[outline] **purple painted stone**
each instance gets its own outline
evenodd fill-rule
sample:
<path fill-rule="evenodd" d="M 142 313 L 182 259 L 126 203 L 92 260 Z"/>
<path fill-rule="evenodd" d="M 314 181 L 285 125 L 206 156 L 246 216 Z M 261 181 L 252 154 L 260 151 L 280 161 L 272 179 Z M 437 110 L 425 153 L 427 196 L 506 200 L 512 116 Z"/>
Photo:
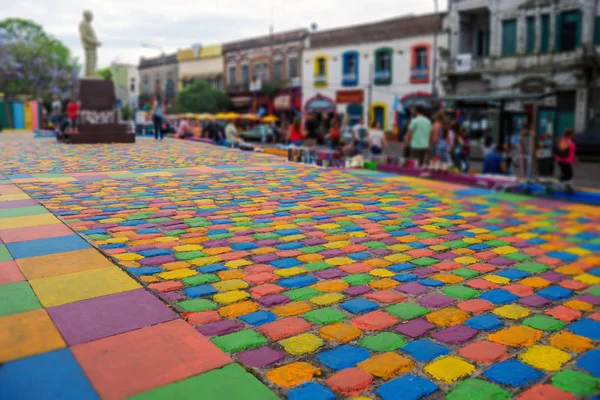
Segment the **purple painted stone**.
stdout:
<path fill-rule="evenodd" d="M 178 261 L 172 256 L 155 256 L 157 257 L 153 257 L 145 258 L 143 259 L 138 261 L 141 265 L 148 266 L 156 266 L 168 263 Z"/>
<path fill-rule="evenodd" d="M 134 246 L 127 248 L 126 249 L 127 252 L 138 253 L 141 251 L 150 250 L 154 249 L 155 247 L 151 245 L 144 245 L 142 246 Z"/>
<path fill-rule="evenodd" d="M 228 240 L 221 239 L 223 240 L 218 240 L 208 241 L 203 243 L 203 247 L 209 248 L 210 247 L 221 247 L 226 246 L 230 243 L 229 242 Z"/>
<path fill-rule="evenodd" d="M 308 246 L 317 246 L 328 242 L 320 238 L 308 238 L 310 239 L 303 240 L 302 243 Z"/>
<path fill-rule="evenodd" d="M 320 252 L 319 254 L 327 258 L 335 257 L 344 256 L 346 253 L 338 249 L 330 249 Z"/>
<path fill-rule="evenodd" d="M 165 231 L 176 230 L 184 230 L 188 228 L 189 226 L 186 224 L 180 224 L 176 225 L 169 226 L 169 228 L 164 230 L 167 230 Z"/>
<path fill-rule="evenodd" d="M 150 224 L 146 223 L 148 224 L 136 225 L 135 228 L 136 230 L 145 229 L 155 228 L 158 226 L 155 224 Z"/>
<path fill-rule="evenodd" d="M 531 247 L 531 244 L 524 241 L 519 241 L 521 242 L 517 242 L 511 243 L 511 246 L 518 248 L 524 248 Z"/>
<path fill-rule="evenodd" d="M 262 306 L 266 307 L 270 307 L 278 305 L 286 304 L 290 301 L 289 297 L 286 296 L 282 294 L 271 294 L 259 298 L 258 301 Z"/>
<path fill-rule="evenodd" d="M 242 323 L 232 320 L 221 320 L 197 327 L 196 330 L 202 334 L 206 336 L 225 335 L 242 329 L 244 325 Z"/>
<path fill-rule="evenodd" d="M 429 322 L 424 318 L 417 318 L 400 325 L 396 328 L 396 331 L 412 338 L 416 338 L 421 336 L 434 329 L 437 326 Z"/>
<path fill-rule="evenodd" d="M 455 232 L 463 230 L 463 229 L 457 226 L 448 226 L 450 227 L 446 227 L 445 229 L 451 232 Z"/>
<path fill-rule="evenodd" d="M 548 300 L 538 295 L 534 294 L 527 296 L 520 299 L 519 303 L 525 306 L 537 308 L 542 308 L 547 306 L 551 304 L 552 303 Z"/>
<path fill-rule="evenodd" d="M 400 243 L 394 238 L 386 238 L 381 240 L 379 240 L 383 243 L 387 245 L 394 245 Z"/>
<path fill-rule="evenodd" d="M 314 275 L 321 279 L 337 279 L 343 277 L 347 275 L 347 273 L 337 268 L 330 268 L 332 269 L 328 269 L 320 271 L 314 273 Z"/>
<path fill-rule="evenodd" d="M 422 268 L 417 268 L 411 271 L 411 273 L 419 277 L 425 277 L 434 273 L 439 272 L 433 268 L 429 267 L 420 267 Z"/>
<path fill-rule="evenodd" d="M 95 175 L 81 176 L 77 177 L 77 180 L 83 182 L 87 181 L 106 180 L 110 180 L 114 179 L 107 175 L 97 174 L 99 175 Z"/>
<path fill-rule="evenodd" d="M 165 221 L 158 223 L 159 226 L 164 227 L 168 227 L 179 224 L 182 222 L 178 220 L 168 220 L 170 221 Z"/>
<path fill-rule="evenodd" d="M 137 289 L 81 301 L 48 308 L 47 311 L 69 345 L 74 345 L 110 336 L 175 319 L 179 316 L 150 293 L 143 289 Z"/>
<path fill-rule="evenodd" d="M 373 290 L 372 288 L 367 285 L 359 285 L 355 286 L 349 287 L 343 290 L 344 295 L 345 294 L 353 297 L 361 295 L 372 292 Z"/>
<path fill-rule="evenodd" d="M 394 289 L 396 290 L 405 293 L 413 295 L 419 295 L 425 293 L 427 293 L 430 289 L 430 288 L 421 284 L 417 282 L 410 282 L 398 286 Z"/>
<path fill-rule="evenodd" d="M 257 349 L 249 350 L 238 353 L 237 357 L 240 362 L 247 366 L 260 368 L 269 365 L 282 361 L 284 358 L 284 353 L 278 350 L 266 346 Z"/>
<path fill-rule="evenodd" d="M 368 237 L 355 237 L 351 238 L 351 242 L 354 244 L 358 244 L 372 240 L 367 236 Z"/>
<path fill-rule="evenodd" d="M 252 260 L 258 263 L 261 263 L 275 260 L 279 258 L 276 254 L 270 253 L 268 254 L 266 254 L 256 255 L 252 257 Z"/>
<path fill-rule="evenodd" d="M 600 297 L 592 295 L 588 293 L 585 293 L 575 299 L 577 300 L 589 303 L 595 306 L 596 306 L 600 305 Z"/>
<path fill-rule="evenodd" d="M 450 297 L 443 294 L 436 293 L 432 293 L 424 296 L 418 299 L 417 302 L 424 306 L 434 308 L 442 308 L 447 306 L 451 304 L 456 301 L 455 299 Z"/>
<path fill-rule="evenodd" d="M 445 234 L 447 235 L 442 235 L 441 238 L 452 241 L 453 240 L 459 240 L 463 238 L 463 236 L 459 234 Z"/>
<path fill-rule="evenodd" d="M 392 254 L 393 252 L 387 249 L 384 249 L 380 248 L 378 249 L 372 249 L 371 252 L 372 253 L 375 255 L 380 256 L 386 256 Z"/>
<path fill-rule="evenodd" d="M 503 257 L 497 257 L 488 261 L 489 264 L 497 266 L 510 266 L 516 263 L 515 262 L 515 261 L 507 259 Z"/>
<path fill-rule="evenodd" d="M 456 325 L 433 334 L 431 336 L 435 339 L 442 342 L 453 345 L 459 345 L 465 343 L 475 336 L 477 335 L 478 331 L 474 329 L 467 326 L 461 325 Z"/>
<path fill-rule="evenodd" d="M 176 302 L 181 301 L 186 299 L 186 297 L 180 293 L 173 291 L 169 292 L 160 292 L 156 294 L 164 300 L 170 303 L 172 302 Z"/>
<path fill-rule="evenodd" d="M 255 243 L 260 247 L 267 247 L 279 244 L 279 241 L 274 239 L 266 239 L 264 240 L 260 240 Z"/>
<path fill-rule="evenodd" d="M 301 228 L 301 230 L 303 233 L 317 231 L 318 229 L 311 226 L 305 226 Z"/>
<path fill-rule="evenodd" d="M 0 209 L 12 208 L 30 206 L 34 206 L 39 205 L 37 201 L 33 199 L 28 199 L 24 200 L 16 200 L 0 202 Z M 60 210 L 63 211 L 72 211 L 70 210 Z"/>
<path fill-rule="evenodd" d="M 433 258 L 444 261 L 447 260 L 452 260 L 457 257 L 458 256 L 454 253 L 450 252 L 444 252 L 446 253 L 441 253 L 433 255 L 432 258 Z"/>
<path fill-rule="evenodd" d="M 547 280 L 554 283 L 558 282 L 567 278 L 568 276 L 564 274 L 559 273 L 552 271 L 547 271 L 539 275 L 539 277 Z"/>

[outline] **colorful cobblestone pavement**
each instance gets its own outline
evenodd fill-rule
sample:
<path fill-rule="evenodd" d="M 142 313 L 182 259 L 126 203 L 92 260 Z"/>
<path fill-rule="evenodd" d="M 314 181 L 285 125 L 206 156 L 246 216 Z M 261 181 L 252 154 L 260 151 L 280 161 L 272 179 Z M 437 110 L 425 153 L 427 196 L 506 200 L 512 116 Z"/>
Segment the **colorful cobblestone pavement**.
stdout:
<path fill-rule="evenodd" d="M 79 237 L 51 229 L 27 228 L 28 224 L 61 224 L 22 192 L 5 200 L 21 207 L 0 216 L 0 236 L 5 243 L 8 277 L 16 276 L 23 289 L 0 287 L 0 297 L 10 299 L 8 317 L 29 325 L 25 313 L 43 313 L 57 340 L 42 350 L 34 335 L 36 353 L 69 346 L 84 373 L 102 398 L 117 398 L 151 388 L 137 387 L 113 393 L 114 383 L 161 380 L 139 398 L 181 398 L 232 378 L 231 368 L 262 398 L 268 398 L 258 381 L 236 364 L 204 373 L 188 365 L 207 347 L 219 357 L 225 353 L 248 369 L 276 394 L 293 400 L 346 398 L 417 399 L 424 397 L 458 399 L 587 399 L 598 393 L 600 381 L 600 209 L 364 171 L 329 170 L 284 163 L 279 158 L 169 140 L 159 145 L 145 142 L 128 147 L 79 147 L 35 145 L 34 150 L 61 157 L 36 164 L 34 154 L 19 154 L 12 145 L 7 159 L 0 161 L 8 179 L 49 209 L 185 318 L 193 328 L 179 320 L 142 322 L 163 312 L 150 312 L 126 294 L 149 295 L 122 272 L 84 255 L 85 264 L 61 255 L 95 250 Z M 175 357 L 161 358 L 146 349 L 174 349 L 166 341 L 173 340 L 187 359 L 178 368 Z M 96 315 L 128 321 L 125 335 Z M 133 369 L 126 351 L 153 367 Z M 1 362 L 27 356 L 10 352 Z M 111 306 L 111 296 L 122 296 L 120 306 Z M 195 332 L 209 344 L 194 345 Z M 52 253 L 58 247 L 69 253 Z M 154 323 L 159 325 L 133 330 Z"/>

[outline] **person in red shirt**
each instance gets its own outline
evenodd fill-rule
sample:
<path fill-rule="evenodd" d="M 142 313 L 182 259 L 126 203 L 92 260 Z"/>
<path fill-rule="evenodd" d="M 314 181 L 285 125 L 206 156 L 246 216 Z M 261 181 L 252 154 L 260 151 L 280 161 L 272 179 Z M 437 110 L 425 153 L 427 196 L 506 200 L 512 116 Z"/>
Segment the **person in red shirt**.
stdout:
<path fill-rule="evenodd" d="M 291 126 L 290 126 L 288 134 L 291 144 L 298 146 L 302 145 L 303 136 L 303 132 L 301 126 L 301 122 L 299 118 L 295 117 Z"/>
<path fill-rule="evenodd" d="M 337 119 L 335 117 L 332 125 L 330 129 L 330 145 L 332 150 L 336 149 L 339 145 L 340 135 L 340 130 L 339 123 Z"/>
<path fill-rule="evenodd" d="M 67 106 L 66 111 L 69 124 L 68 126 L 67 133 L 78 133 L 77 121 L 79 112 L 79 106 L 78 102 L 70 101 Z"/>

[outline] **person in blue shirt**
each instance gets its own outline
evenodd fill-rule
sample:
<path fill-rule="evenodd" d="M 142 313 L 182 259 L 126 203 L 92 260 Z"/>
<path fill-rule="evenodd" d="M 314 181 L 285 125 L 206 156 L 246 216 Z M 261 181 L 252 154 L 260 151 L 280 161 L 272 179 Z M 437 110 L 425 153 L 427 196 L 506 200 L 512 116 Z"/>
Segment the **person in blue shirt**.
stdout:
<path fill-rule="evenodd" d="M 503 149 L 502 145 L 498 145 L 495 149 L 487 154 L 484 159 L 483 170 L 482 174 L 504 174 L 505 172 L 504 161 L 502 153 L 503 153 Z"/>

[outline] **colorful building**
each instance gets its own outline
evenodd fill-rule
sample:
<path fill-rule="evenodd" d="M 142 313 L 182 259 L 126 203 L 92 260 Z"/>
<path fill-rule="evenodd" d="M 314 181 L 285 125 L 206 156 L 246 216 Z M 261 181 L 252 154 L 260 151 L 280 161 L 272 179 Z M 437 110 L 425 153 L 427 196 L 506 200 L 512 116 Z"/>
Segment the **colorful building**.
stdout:
<path fill-rule="evenodd" d="M 303 111 L 317 113 L 345 113 L 354 124 L 361 118 L 379 121 L 383 130 L 392 130 L 395 124 L 401 125 L 405 123 L 406 108 L 419 102 L 430 104 L 433 78 L 433 53 L 434 34 L 438 34 L 438 43 L 447 43 L 446 35 L 442 30 L 443 13 L 402 17 L 376 22 L 311 33 L 303 55 Z"/>
<path fill-rule="evenodd" d="M 178 90 L 178 82 L 179 78 L 177 54 L 172 54 L 168 55 L 164 54 L 160 56 L 151 58 L 141 58 L 138 66 L 141 83 L 139 102 L 140 107 L 150 105 L 155 95 L 160 95 L 161 99 L 168 104 L 174 104 Z"/>
<path fill-rule="evenodd" d="M 207 81 L 210 85 L 219 90 L 223 89 L 223 60 L 221 46 L 217 44 L 205 46 L 195 45 L 190 48 L 177 51 L 177 58 L 179 65 L 179 75 L 178 80 L 179 88 L 181 89 L 198 80 L 202 80 Z"/>
<path fill-rule="evenodd" d="M 132 109 L 136 109 L 138 100 L 140 85 L 139 72 L 137 66 L 130 64 L 128 64 L 113 62 L 110 67 L 115 88 L 115 92 L 118 102 L 121 107 L 128 103 Z"/>

